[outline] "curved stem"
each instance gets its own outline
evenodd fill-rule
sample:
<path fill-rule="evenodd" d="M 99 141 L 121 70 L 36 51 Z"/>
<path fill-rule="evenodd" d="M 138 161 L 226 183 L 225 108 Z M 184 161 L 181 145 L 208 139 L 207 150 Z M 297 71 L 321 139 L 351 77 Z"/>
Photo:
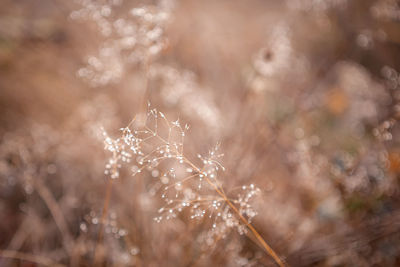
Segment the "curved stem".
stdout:
<path fill-rule="evenodd" d="M 276 253 L 266 242 L 262 237 L 247 219 L 241 214 L 237 208 L 227 197 L 224 192 L 219 189 L 216 184 L 215 184 L 206 176 L 207 175 L 185 157 L 183 157 L 183 158 L 187 164 L 188 164 L 199 173 L 203 174 L 206 180 L 214 189 L 224 200 L 236 214 L 239 218 L 246 226 L 252 233 L 260 243 L 265 250 L 276 262 L 280 267 L 284 267 L 285 265 L 283 262 Z"/>

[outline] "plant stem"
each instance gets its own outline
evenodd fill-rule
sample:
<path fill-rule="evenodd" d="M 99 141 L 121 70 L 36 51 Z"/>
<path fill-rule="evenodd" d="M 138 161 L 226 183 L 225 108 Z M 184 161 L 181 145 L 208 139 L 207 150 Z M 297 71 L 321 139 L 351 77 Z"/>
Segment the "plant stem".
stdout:
<path fill-rule="evenodd" d="M 207 176 L 206 174 L 190 161 L 185 157 L 183 155 L 183 158 L 187 164 L 188 164 L 199 173 L 203 174 L 206 179 L 206 180 L 214 189 L 224 200 L 236 214 L 239 218 L 253 234 L 260 243 L 265 250 L 276 262 L 280 267 L 284 267 L 285 265 L 283 262 L 276 253 L 266 242 L 262 237 L 247 219 L 241 214 L 237 208 L 227 197 L 224 192 L 219 189 L 216 184 L 211 181 Z"/>
<path fill-rule="evenodd" d="M 93 264 L 95 265 L 97 264 L 97 260 L 99 253 L 99 246 L 103 239 L 103 233 L 105 221 L 108 211 L 110 200 L 111 199 L 112 185 L 113 179 L 109 178 L 108 177 L 108 182 L 107 184 L 105 198 L 104 200 L 102 214 L 100 222 L 100 228 L 98 234 L 98 238 L 96 243 L 95 248 L 93 259 Z"/>

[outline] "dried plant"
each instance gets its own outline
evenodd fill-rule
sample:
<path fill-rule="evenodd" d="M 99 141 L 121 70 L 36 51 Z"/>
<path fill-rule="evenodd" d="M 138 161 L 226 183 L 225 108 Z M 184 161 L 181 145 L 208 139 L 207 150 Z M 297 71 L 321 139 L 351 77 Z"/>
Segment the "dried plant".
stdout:
<path fill-rule="evenodd" d="M 182 126 L 179 121 L 169 121 L 163 113 L 151 108 L 149 103 L 147 115 L 144 121 L 134 119 L 127 127 L 121 129 L 123 135 L 117 139 L 112 139 L 104 131 L 105 143 L 105 149 L 113 154 L 107 163 L 105 174 L 110 175 L 111 180 L 119 177 L 119 170 L 123 163 L 132 163 L 131 168 L 134 177 L 144 171 L 149 171 L 152 177 L 157 180 L 149 191 L 152 196 L 159 190 L 165 203 L 158 211 L 160 215 L 153 219 L 158 223 L 164 220 L 168 220 L 177 217 L 179 213 L 189 210 L 190 219 L 201 219 L 207 217 L 212 221 L 212 228 L 205 241 L 211 245 L 217 240 L 226 236 L 226 232 L 232 228 L 237 228 L 240 234 L 247 234 L 248 229 L 263 248 L 280 266 L 284 266 L 282 261 L 251 224 L 251 220 L 257 213 L 251 206 L 250 201 L 260 190 L 252 184 L 243 185 L 235 199 L 225 193 L 219 173 L 225 169 L 219 161 L 223 155 L 218 153 L 219 145 L 215 146 L 207 155 L 197 155 L 201 165 L 196 165 L 184 154 L 184 141 L 188 125 Z"/>
<path fill-rule="evenodd" d="M 28 264 L 50 266 L 271 266 L 275 265 L 308 266 L 399 266 L 400 132 L 398 121 L 400 117 L 399 32 L 399 5 L 396 0 L 289 0 L 285 1 L 139 0 L 12 1 L 4 0 L 0 12 L 0 266 L 19 266 Z M 133 114 L 138 114 L 126 127 L 118 130 Z M 222 142 L 208 151 L 209 145 Z"/>
<path fill-rule="evenodd" d="M 127 18 L 125 13 L 121 16 L 116 15 L 116 9 L 122 4 L 122 0 L 105 1 L 105 2 L 83 0 L 78 2 L 84 7 L 80 9 L 72 12 L 70 16 L 72 19 L 91 20 L 99 27 L 100 32 L 104 38 L 104 42 L 100 45 L 98 54 L 93 56 L 89 56 L 87 60 L 87 66 L 78 70 L 78 76 L 90 82 L 91 86 L 104 86 L 111 83 L 115 83 L 121 79 L 125 73 L 126 65 L 135 65 L 139 64 L 146 65 L 162 51 L 168 42 L 164 37 L 165 26 L 170 16 L 170 11 L 173 5 L 172 2 L 164 1 L 155 6 L 148 6 L 136 7 L 131 10 Z"/>

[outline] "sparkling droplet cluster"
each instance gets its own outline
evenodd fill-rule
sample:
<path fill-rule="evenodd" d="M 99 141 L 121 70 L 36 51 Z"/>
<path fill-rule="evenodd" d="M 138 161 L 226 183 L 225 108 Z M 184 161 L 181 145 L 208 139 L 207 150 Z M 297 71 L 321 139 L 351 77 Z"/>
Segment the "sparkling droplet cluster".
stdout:
<path fill-rule="evenodd" d="M 86 66 L 78 69 L 78 76 L 90 82 L 91 86 L 102 86 L 119 81 L 122 77 L 128 64 L 146 64 L 163 50 L 168 42 L 164 36 L 165 26 L 168 21 L 172 4 L 168 2 L 162 1 L 157 5 L 151 5 L 134 8 L 130 10 L 129 14 L 118 14 L 118 7 L 122 5 L 122 0 L 114 0 L 103 2 L 88 0 L 80 0 L 82 8 L 71 13 L 70 18 L 76 19 L 93 21 L 98 27 L 100 32 L 104 39 L 98 50 L 97 55 L 93 55 L 88 57 Z"/>
<path fill-rule="evenodd" d="M 149 107 L 145 121 L 140 122 L 135 119 L 126 127 L 121 129 L 122 134 L 120 138 L 113 139 L 104 132 L 105 149 L 112 153 L 108 161 L 105 172 L 113 179 L 120 177 L 119 170 L 124 163 L 130 163 L 130 168 L 134 177 L 146 170 L 153 181 L 149 192 L 151 196 L 159 195 L 164 203 L 159 209 L 154 221 L 159 222 L 172 219 L 182 215 L 194 220 L 200 220 L 208 218 L 211 226 L 210 237 L 225 236 L 229 229 L 237 228 L 241 235 L 247 232 L 243 219 L 250 223 L 252 218 L 258 213 L 252 208 L 250 203 L 252 199 L 260 190 L 252 184 L 243 186 L 234 190 L 237 192 L 235 198 L 228 197 L 225 193 L 218 175 L 225 170 L 219 161 L 223 154 L 219 153 L 219 144 L 210 150 L 207 155 L 197 155 L 197 160 L 200 164 L 196 165 L 184 155 L 184 139 L 189 127 L 188 125 L 182 126 L 179 120 L 169 121 L 164 114 Z"/>

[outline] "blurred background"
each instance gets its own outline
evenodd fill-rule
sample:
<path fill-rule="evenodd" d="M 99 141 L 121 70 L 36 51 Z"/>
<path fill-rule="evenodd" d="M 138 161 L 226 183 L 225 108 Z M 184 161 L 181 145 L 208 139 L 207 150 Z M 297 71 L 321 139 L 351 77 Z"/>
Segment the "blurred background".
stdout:
<path fill-rule="evenodd" d="M 400 91 L 400 6 L 397 0 L 297 0 L 275 1 L 250 0 L 156 1 L 89 0 L 66 1 L 0 0 L 0 266 L 140 266 L 275 266 L 274 261 L 250 238 L 235 231 L 228 232 L 223 239 L 210 243 L 203 240 L 211 225 L 205 220 L 191 220 L 184 214 L 170 221 L 154 222 L 161 198 L 149 192 L 155 180 L 148 172 L 132 178 L 129 166 L 121 168 L 120 178 L 114 180 L 106 213 L 103 217 L 109 177 L 103 173 L 109 155 L 104 149 L 101 126 L 112 136 L 118 136 L 120 128 L 126 126 L 136 114 L 144 114 L 148 102 L 169 117 L 190 124 L 185 146 L 188 157 L 195 159 L 197 153 L 204 154 L 219 141 L 224 156 L 221 160 L 226 169 L 220 178 L 227 193 L 241 185 L 255 183 L 261 192 L 252 204 L 258 214 L 253 220 L 253 226 L 289 266 L 400 266 L 400 209 L 399 200 L 400 146 L 399 141 Z"/>

